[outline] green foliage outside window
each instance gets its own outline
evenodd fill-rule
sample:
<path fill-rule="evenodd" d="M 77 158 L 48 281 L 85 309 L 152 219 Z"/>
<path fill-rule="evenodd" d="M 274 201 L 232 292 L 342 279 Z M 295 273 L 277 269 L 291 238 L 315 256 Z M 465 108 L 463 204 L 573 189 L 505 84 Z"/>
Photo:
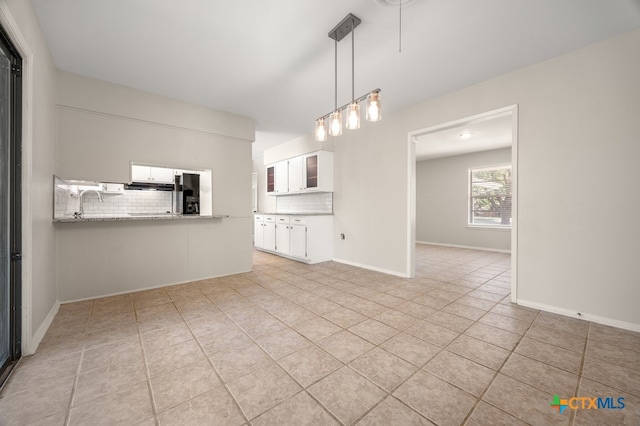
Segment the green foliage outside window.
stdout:
<path fill-rule="evenodd" d="M 511 227 L 512 192 L 511 194 L 512 180 L 512 171 L 511 166 L 498 168 L 486 169 L 470 170 L 470 201 L 469 224 L 478 225 L 502 226 Z"/>

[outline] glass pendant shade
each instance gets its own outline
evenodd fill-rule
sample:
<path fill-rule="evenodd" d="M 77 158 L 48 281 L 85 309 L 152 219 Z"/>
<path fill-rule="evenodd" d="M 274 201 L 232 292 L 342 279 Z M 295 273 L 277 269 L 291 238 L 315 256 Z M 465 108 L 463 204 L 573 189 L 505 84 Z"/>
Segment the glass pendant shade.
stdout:
<path fill-rule="evenodd" d="M 379 92 L 372 92 L 367 96 L 366 119 L 367 121 L 371 121 L 373 122 L 381 120 L 381 96 Z"/>
<path fill-rule="evenodd" d="M 316 120 L 315 136 L 315 140 L 318 141 L 327 141 L 327 124 L 324 118 L 323 118 Z"/>
<path fill-rule="evenodd" d="M 356 129 L 360 128 L 360 105 L 356 102 L 352 102 L 347 108 L 346 125 L 347 129 Z"/>
<path fill-rule="evenodd" d="M 342 135 L 342 116 L 340 111 L 335 111 L 330 115 L 329 126 L 329 134 L 332 136 L 338 136 Z"/>

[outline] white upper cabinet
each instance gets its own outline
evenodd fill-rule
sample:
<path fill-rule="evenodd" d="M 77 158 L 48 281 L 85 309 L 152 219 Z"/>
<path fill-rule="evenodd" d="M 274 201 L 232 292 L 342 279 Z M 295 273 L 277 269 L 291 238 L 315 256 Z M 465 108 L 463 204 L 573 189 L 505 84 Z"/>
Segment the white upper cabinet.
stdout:
<path fill-rule="evenodd" d="M 333 152 L 323 151 L 318 151 L 266 166 L 267 174 L 267 193 L 275 195 L 289 194 L 309 192 L 333 192 Z"/>
<path fill-rule="evenodd" d="M 303 155 L 303 171 L 304 191 L 333 192 L 333 152 L 321 151 Z"/>
<path fill-rule="evenodd" d="M 266 179 L 267 183 L 266 188 L 266 193 L 269 195 L 274 195 L 275 193 L 275 164 L 271 164 L 266 166 Z"/>
<path fill-rule="evenodd" d="M 304 176 L 303 167 L 304 157 L 296 157 L 288 160 L 289 175 L 288 174 L 289 188 L 289 192 L 292 193 L 300 192 L 304 191 Z"/>
<path fill-rule="evenodd" d="M 131 174 L 132 182 L 144 182 L 167 183 L 174 183 L 174 169 L 148 166 L 132 165 Z"/>
<path fill-rule="evenodd" d="M 276 195 L 289 193 L 289 183 L 288 181 L 289 177 L 288 166 L 288 161 L 282 161 L 275 164 L 275 189 Z"/>

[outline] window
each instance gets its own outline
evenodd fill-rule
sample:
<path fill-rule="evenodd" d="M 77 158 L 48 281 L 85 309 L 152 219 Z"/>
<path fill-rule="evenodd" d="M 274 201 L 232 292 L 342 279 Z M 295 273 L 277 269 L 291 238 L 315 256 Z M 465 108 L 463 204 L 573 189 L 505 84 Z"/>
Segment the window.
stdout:
<path fill-rule="evenodd" d="M 511 227 L 512 193 L 511 194 L 512 171 L 511 165 L 496 168 L 476 169 L 469 170 L 469 225 L 474 226 L 505 227 Z"/>

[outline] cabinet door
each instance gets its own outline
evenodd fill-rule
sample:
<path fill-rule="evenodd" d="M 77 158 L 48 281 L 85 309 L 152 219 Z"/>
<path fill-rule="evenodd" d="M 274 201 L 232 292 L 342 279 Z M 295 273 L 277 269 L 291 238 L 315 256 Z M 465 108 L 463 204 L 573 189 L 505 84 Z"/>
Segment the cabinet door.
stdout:
<path fill-rule="evenodd" d="M 148 166 L 132 165 L 131 172 L 131 176 L 132 182 L 146 182 L 150 180 L 151 174 L 151 167 Z"/>
<path fill-rule="evenodd" d="M 264 248 L 264 224 L 262 220 L 255 220 L 254 223 L 254 246 L 260 248 Z"/>
<path fill-rule="evenodd" d="M 307 258 L 307 229 L 306 225 L 290 225 L 290 255 L 294 257 L 301 258 Z"/>
<path fill-rule="evenodd" d="M 289 192 L 288 181 L 288 161 L 282 161 L 275 164 L 275 184 L 276 194 L 285 194 Z"/>
<path fill-rule="evenodd" d="M 157 167 L 151 167 L 150 170 L 151 181 L 159 183 L 174 183 L 174 171 L 173 169 Z"/>
<path fill-rule="evenodd" d="M 275 166 L 273 165 L 266 166 L 267 188 L 266 190 L 267 194 L 271 194 L 275 193 Z"/>
<path fill-rule="evenodd" d="M 310 190 L 318 190 L 318 178 L 319 174 L 318 172 L 319 154 L 313 154 L 304 157 L 305 185 L 305 189 Z"/>
<path fill-rule="evenodd" d="M 289 160 L 289 168 L 288 172 L 289 184 L 289 193 L 298 192 L 304 192 L 304 178 L 303 167 L 304 157 L 297 157 Z"/>
<path fill-rule="evenodd" d="M 268 250 L 275 251 L 276 245 L 276 228 L 275 223 L 264 223 L 263 238 L 263 249 Z"/>
<path fill-rule="evenodd" d="M 277 224 L 276 227 L 276 252 L 284 254 L 290 254 L 290 225 Z"/>

